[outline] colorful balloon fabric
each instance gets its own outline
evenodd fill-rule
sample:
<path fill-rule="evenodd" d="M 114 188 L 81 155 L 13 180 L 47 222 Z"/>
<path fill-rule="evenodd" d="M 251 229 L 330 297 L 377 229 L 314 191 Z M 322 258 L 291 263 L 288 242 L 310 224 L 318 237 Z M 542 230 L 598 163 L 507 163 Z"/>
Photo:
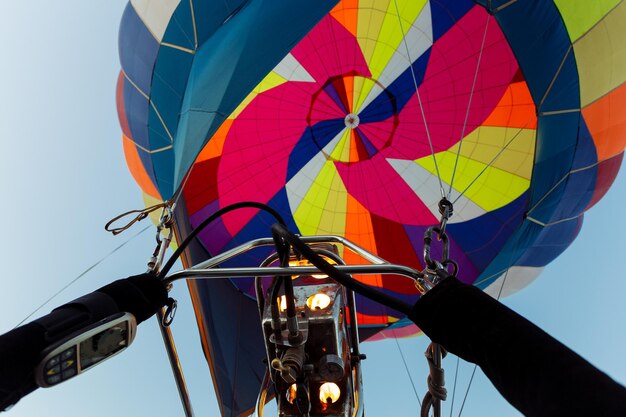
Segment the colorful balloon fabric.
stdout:
<path fill-rule="evenodd" d="M 181 238 L 219 208 L 241 201 L 265 202 L 287 218 L 291 230 L 304 235 L 340 235 L 392 262 L 421 269 L 424 229 L 439 222 L 438 202 L 444 195 L 454 202 L 454 213 L 447 226 L 452 256 L 460 265 L 460 278 L 500 297 L 526 286 L 573 241 L 580 229 L 584 212 L 604 195 L 618 172 L 626 142 L 626 55 L 622 42 L 626 37 L 626 4 L 622 1 L 457 0 L 409 1 L 402 0 L 302 2 L 297 8 L 285 1 L 198 2 L 131 1 L 125 13 L 120 31 L 120 54 L 123 68 L 118 85 L 118 105 L 128 166 L 149 200 L 170 199 L 182 187 L 176 215 Z M 263 351 L 257 323 L 239 323 L 255 308 L 251 280 L 190 284 L 205 349 L 225 416 L 246 413 L 253 403 L 264 367 L 249 360 Z M 272 218 L 251 209 L 228 215 L 203 232 L 185 262 L 189 265 L 256 237 L 267 236 Z M 412 335 L 417 331 L 399 314 L 359 296 L 359 323 L 362 334 L 375 337 Z M 415 290 L 411 283 L 395 276 L 359 277 L 400 299 L 415 300 Z M 245 352 L 236 343 L 242 335 L 261 344 Z M 266 252 L 245 259 L 246 266 L 258 264 Z M 361 262 L 347 250 L 344 255 L 347 262 Z"/>

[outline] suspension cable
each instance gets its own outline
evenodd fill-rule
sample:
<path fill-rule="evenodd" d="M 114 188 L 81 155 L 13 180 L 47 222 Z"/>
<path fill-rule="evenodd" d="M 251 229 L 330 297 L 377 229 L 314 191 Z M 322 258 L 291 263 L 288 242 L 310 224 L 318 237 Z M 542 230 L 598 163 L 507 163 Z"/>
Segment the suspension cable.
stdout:
<path fill-rule="evenodd" d="M 14 329 L 20 326 L 40 310 L 51 301 L 63 292 L 82 278 L 92 270 L 102 263 L 127 244 L 136 238 L 151 227 L 148 225 L 127 240 L 116 247 L 107 254 L 98 260 L 79 274 L 56 292 L 41 304 L 16 325 Z"/>
<path fill-rule="evenodd" d="M 427 121 L 418 86 L 417 80 L 413 66 L 413 62 L 411 58 L 406 36 L 400 15 L 399 8 L 396 0 L 394 0 L 394 3 L 402 36 L 403 42 L 409 63 L 409 66 L 414 86 L 420 109 L 421 114 L 425 129 L 428 142 L 433 160 L 439 183 L 440 188 L 441 198 L 445 197 L 445 192 L 438 164 Z"/>
<path fill-rule="evenodd" d="M 526 122 L 506 144 L 498 152 L 492 159 L 476 176 L 469 184 L 453 201 L 455 204 L 469 189 L 484 173 L 487 169 L 491 167 L 495 162 L 504 152 L 520 135 L 532 121 L 533 117 L 531 116 Z"/>
<path fill-rule="evenodd" d="M 404 366 L 408 377 L 410 381 L 413 391 L 420 407 L 421 408 L 422 407 L 422 403 L 421 401 L 414 382 L 410 372 L 409 369 L 407 362 L 403 353 L 400 346 L 398 339 L 396 335 L 395 329 L 391 329 L 393 334 L 396 345 L 401 357 Z"/>
<path fill-rule="evenodd" d="M 471 107 L 472 100 L 474 93 L 475 88 L 485 44 L 488 29 L 491 16 L 487 13 L 487 19 L 477 62 L 476 68 L 466 111 L 465 118 L 457 151 L 451 179 L 447 196 L 448 200 L 451 195 L 459 158 L 467 124 Z"/>
<path fill-rule="evenodd" d="M 473 381 L 477 367 L 477 365 L 474 365 L 474 366 L 470 379 L 467 390 L 466 391 L 459 412 L 458 417 L 461 417 L 462 412 L 469 393 L 469 391 Z"/>
<path fill-rule="evenodd" d="M 452 417 L 456 390 L 458 377 L 459 363 L 460 365 L 460 358 L 457 356 L 455 371 L 453 386 L 452 397 L 450 405 L 450 417 Z"/>
<path fill-rule="evenodd" d="M 171 208 L 172 212 L 174 211 L 181 197 L 182 197 L 184 188 L 191 176 L 191 173 L 195 166 L 195 163 L 191 165 L 191 166 L 187 172 L 181 184 L 174 193 L 168 202 Z"/>

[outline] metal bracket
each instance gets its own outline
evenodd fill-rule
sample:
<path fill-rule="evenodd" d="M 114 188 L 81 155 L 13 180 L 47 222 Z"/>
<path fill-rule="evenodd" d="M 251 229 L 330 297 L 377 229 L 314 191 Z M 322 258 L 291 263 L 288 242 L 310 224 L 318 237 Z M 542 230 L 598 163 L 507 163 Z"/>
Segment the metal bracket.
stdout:
<path fill-rule="evenodd" d="M 275 344 L 278 345 L 290 347 L 297 347 L 302 345 L 306 343 L 308 336 L 308 320 L 299 320 L 299 330 L 301 334 L 301 338 L 297 341 L 290 341 L 289 334 L 289 330 L 287 329 L 282 330 L 280 340 L 276 340 L 274 333 L 270 337 L 270 341 Z"/>

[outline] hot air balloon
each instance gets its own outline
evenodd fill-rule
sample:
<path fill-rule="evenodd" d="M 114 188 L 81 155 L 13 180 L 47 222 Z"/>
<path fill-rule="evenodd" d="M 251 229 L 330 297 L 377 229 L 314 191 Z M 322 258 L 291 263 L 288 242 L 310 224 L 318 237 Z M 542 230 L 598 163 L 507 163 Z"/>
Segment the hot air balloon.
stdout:
<path fill-rule="evenodd" d="M 290 229 L 303 235 L 340 235 L 390 262 L 422 269 L 423 234 L 427 228 L 440 222 L 440 203 L 444 197 L 454 208 L 446 226 L 451 255 L 460 266 L 459 278 L 499 297 L 525 287 L 574 240 L 582 225 L 583 214 L 605 194 L 619 170 L 626 141 L 626 60 L 619 41 L 625 37 L 626 5 L 620 1 L 598 2 L 471 0 L 306 2 L 295 8 L 290 1 L 227 1 L 223 2 L 133 1 L 126 7 L 120 30 L 120 56 L 122 67 L 116 91 L 126 159 L 133 175 L 145 194 L 147 205 L 164 201 L 175 202 L 176 233 L 181 239 L 216 210 L 241 201 L 263 202 L 283 215 Z M 264 371 L 262 333 L 257 321 L 252 279 L 189 282 L 203 344 L 224 416 L 246 415 L 252 409 Z M 272 220 L 265 213 L 249 210 L 225 216 L 202 232 L 184 259 L 186 267 L 257 237 L 267 235 Z M 385 329 L 393 329 L 395 335 L 413 335 L 419 330 L 400 314 L 362 297 L 356 297 L 361 334 L 372 339 L 385 337 Z M 399 299 L 415 300 L 417 290 L 409 283 L 382 275 L 362 279 Z M 346 251 L 346 262 L 359 260 Z"/>

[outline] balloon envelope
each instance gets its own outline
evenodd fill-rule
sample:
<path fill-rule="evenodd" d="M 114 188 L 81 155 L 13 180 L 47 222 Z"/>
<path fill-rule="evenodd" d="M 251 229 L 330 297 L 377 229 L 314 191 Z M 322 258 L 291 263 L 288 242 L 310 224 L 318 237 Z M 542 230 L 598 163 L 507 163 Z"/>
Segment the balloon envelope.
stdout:
<path fill-rule="evenodd" d="M 460 278 L 498 296 L 523 288 L 576 238 L 585 212 L 603 196 L 619 170 L 626 140 L 626 54 L 617 47 L 626 36 L 626 5 L 616 0 L 592 2 L 483 0 L 302 2 L 296 9 L 290 2 L 253 0 L 224 2 L 132 1 L 125 11 L 120 32 L 120 55 L 123 69 L 118 84 L 118 105 L 126 156 L 133 175 L 146 194 L 157 200 L 170 199 L 180 187 L 176 216 L 180 238 L 218 209 L 243 200 L 269 204 L 286 218 L 292 230 L 304 235 L 339 234 L 390 261 L 422 269 L 423 231 L 440 220 L 438 204 L 443 194 L 454 202 L 454 212 L 447 226 L 452 258 L 460 264 Z M 253 405 L 264 369 L 264 351 L 250 279 L 194 282 L 190 285 L 203 342 L 224 415 L 244 415 Z M 252 209 L 226 215 L 203 232 L 186 255 L 187 266 L 258 236 L 267 236 L 272 219 Z M 417 332 L 400 314 L 361 297 L 357 298 L 360 331 L 369 336 L 386 328 L 395 336 Z M 376 276 L 360 278 L 403 300 L 415 300 L 415 288 L 398 277 Z M 260 263 L 266 252 L 242 260 L 248 266 Z M 360 261 L 346 251 L 347 262 Z"/>

